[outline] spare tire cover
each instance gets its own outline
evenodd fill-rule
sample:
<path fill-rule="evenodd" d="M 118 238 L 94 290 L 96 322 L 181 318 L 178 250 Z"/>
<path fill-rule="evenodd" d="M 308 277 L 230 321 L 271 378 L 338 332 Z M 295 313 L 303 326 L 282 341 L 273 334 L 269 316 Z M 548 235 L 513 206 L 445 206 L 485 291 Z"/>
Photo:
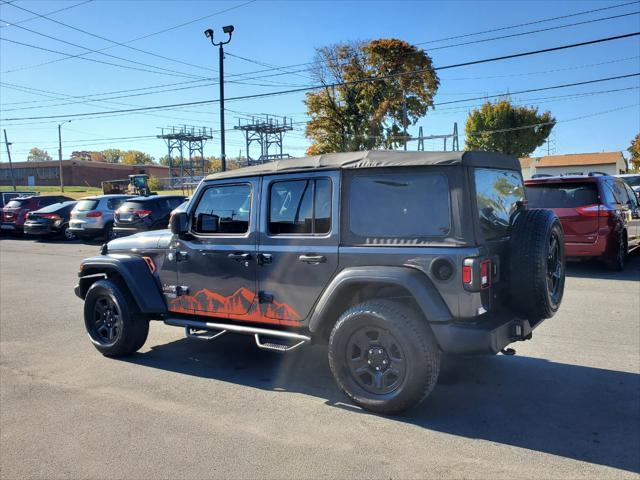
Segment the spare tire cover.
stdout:
<path fill-rule="evenodd" d="M 550 210 L 540 209 L 523 210 L 516 215 L 512 229 L 510 243 L 510 287 L 512 306 L 529 320 L 536 321 L 551 317 L 557 312 L 563 296 L 565 280 L 565 254 L 563 230 L 559 218 Z"/>

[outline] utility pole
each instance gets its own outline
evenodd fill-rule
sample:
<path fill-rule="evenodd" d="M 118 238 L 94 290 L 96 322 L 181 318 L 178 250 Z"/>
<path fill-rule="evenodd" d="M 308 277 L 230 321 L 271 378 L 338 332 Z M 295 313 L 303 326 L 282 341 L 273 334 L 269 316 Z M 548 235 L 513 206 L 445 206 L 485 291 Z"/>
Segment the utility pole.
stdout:
<path fill-rule="evenodd" d="M 219 47 L 219 72 L 220 112 L 221 134 L 221 170 L 226 171 L 225 133 L 224 108 L 224 52 L 223 45 L 230 43 L 234 29 L 233 25 L 223 26 L 222 31 L 229 35 L 228 40 L 224 42 L 214 42 L 213 37 L 214 37 L 214 33 L 212 29 L 207 29 L 204 33 L 206 37 L 210 39 L 212 45 Z"/>
<path fill-rule="evenodd" d="M 404 91 L 403 92 L 403 125 L 404 147 L 404 151 L 408 150 L 407 149 L 407 114 L 406 95 Z"/>
<path fill-rule="evenodd" d="M 8 157 L 10 172 L 11 179 L 13 191 L 16 191 L 15 179 L 13 174 L 12 163 L 10 148 L 11 143 L 8 142 L 7 137 L 6 129 L 4 129 L 4 136 L 7 153 Z"/>
<path fill-rule="evenodd" d="M 61 128 L 63 124 L 71 122 L 71 120 L 68 120 L 59 124 L 58 125 L 59 147 L 59 170 L 60 184 L 61 192 L 65 193 L 64 192 L 63 168 L 62 163 L 62 151 Z"/>

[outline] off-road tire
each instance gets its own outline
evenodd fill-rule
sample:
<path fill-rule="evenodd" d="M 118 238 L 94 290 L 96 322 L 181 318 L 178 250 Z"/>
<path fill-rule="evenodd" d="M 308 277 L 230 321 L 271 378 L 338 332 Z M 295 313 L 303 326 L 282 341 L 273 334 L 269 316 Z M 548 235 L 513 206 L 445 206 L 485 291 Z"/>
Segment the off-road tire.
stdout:
<path fill-rule="evenodd" d="M 617 240 L 615 244 L 615 248 L 610 251 L 604 259 L 605 265 L 609 270 L 616 271 L 621 271 L 624 269 L 627 252 L 627 246 L 624 235 L 620 235 Z"/>
<path fill-rule="evenodd" d="M 558 218 L 551 210 L 542 209 L 522 210 L 517 216 L 512 229 L 510 243 L 510 289 L 512 306 L 527 319 L 535 321 L 552 317 L 558 310 L 563 296 L 565 279 L 565 258 L 564 237 L 561 224 Z M 549 258 L 553 237 L 557 242 L 560 272 L 551 273 L 549 266 Z M 550 290 L 548 283 L 550 274 L 558 280 L 557 289 Z"/>
<path fill-rule="evenodd" d="M 425 399 L 436 385 L 439 373 L 441 353 L 425 318 L 414 310 L 398 302 L 387 300 L 371 300 L 357 305 L 344 312 L 335 325 L 330 335 L 328 356 L 331 370 L 338 385 L 354 403 L 369 411 L 386 414 L 394 414 L 399 413 L 417 405 Z M 393 336 L 401 348 L 406 366 L 403 377 L 396 389 L 386 394 L 375 394 L 362 387 L 350 370 L 347 347 L 353 336 L 364 328 L 372 327 L 384 331 Z"/>
<path fill-rule="evenodd" d="M 117 357 L 131 355 L 140 349 L 144 344 L 148 336 L 149 322 L 139 311 L 124 284 L 117 280 L 97 280 L 89 289 L 85 297 L 84 310 L 85 327 L 90 338 L 96 349 L 106 356 L 111 357 Z M 116 307 L 121 320 L 117 338 L 112 342 L 107 341 L 96 331 L 95 310 L 97 301 L 111 301 Z"/>

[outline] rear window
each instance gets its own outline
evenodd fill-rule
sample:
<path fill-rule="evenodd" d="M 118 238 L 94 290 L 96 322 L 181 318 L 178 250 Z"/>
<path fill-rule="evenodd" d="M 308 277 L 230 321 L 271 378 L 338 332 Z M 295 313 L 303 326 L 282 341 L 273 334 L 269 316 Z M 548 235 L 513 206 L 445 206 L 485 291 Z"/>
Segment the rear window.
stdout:
<path fill-rule="evenodd" d="M 148 210 L 154 206 L 152 202 L 134 202 L 128 201 L 123 203 L 120 207 L 120 211 L 141 210 Z"/>
<path fill-rule="evenodd" d="M 635 187 L 640 186 L 640 175 L 633 175 L 635 176 L 623 177 L 621 178 L 628 184 L 633 187 Z"/>
<path fill-rule="evenodd" d="M 599 203 L 597 186 L 595 182 L 587 182 L 583 183 L 568 183 L 550 184 L 530 185 L 526 187 L 527 200 L 530 207 L 537 208 L 575 208 Z"/>
<path fill-rule="evenodd" d="M 127 199 L 125 198 L 111 198 L 107 200 L 107 208 L 110 210 L 115 210 L 119 208 Z"/>
<path fill-rule="evenodd" d="M 481 231 L 487 240 L 505 237 L 509 234 L 511 219 L 511 215 L 517 210 L 517 202 L 524 201 L 524 190 L 522 177 L 519 172 L 507 170 L 487 169 L 476 168 L 475 173 L 475 181 L 477 205 Z"/>
<path fill-rule="evenodd" d="M 6 205 L 7 208 L 19 208 L 23 206 L 24 205 L 28 204 L 29 200 L 27 199 L 20 200 L 16 199 L 14 199 L 9 201 Z"/>
<path fill-rule="evenodd" d="M 355 235 L 367 238 L 407 238 L 444 237 L 450 232 L 451 221 L 448 178 L 444 174 L 422 172 L 418 175 L 407 173 L 391 173 L 356 176 L 352 180 L 350 188 L 349 209 L 350 230 Z"/>
<path fill-rule="evenodd" d="M 74 209 L 76 211 L 89 211 L 95 209 L 98 205 L 99 201 L 97 200 L 80 200 L 77 204 Z"/>

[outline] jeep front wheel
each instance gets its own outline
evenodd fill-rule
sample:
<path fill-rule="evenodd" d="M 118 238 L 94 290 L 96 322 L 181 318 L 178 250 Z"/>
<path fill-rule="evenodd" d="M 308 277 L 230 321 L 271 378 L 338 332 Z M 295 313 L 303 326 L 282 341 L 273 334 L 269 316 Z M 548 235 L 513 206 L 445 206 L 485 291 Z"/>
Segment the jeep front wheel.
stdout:
<path fill-rule="evenodd" d="M 329 340 L 329 361 L 331 370 L 338 385 L 355 403 L 367 410 L 388 414 L 399 413 L 420 403 L 433 389 L 437 381 L 440 365 L 440 352 L 425 319 L 413 310 L 393 301 L 377 300 L 362 303 L 351 308 L 342 315 L 334 327 Z"/>
<path fill-rule="evenodd" d="M 98 280 L 91 286 L 85 298 L 84 313 L 85 327 L 90 338 L 95 347 L 105 356 L 125 356 L 134 353 L 142 347 L 148 335 L 149 321 L 139 313 L 134 303 L 129 297 L 125 287 L 118 282 L 107 280 Z"/>

